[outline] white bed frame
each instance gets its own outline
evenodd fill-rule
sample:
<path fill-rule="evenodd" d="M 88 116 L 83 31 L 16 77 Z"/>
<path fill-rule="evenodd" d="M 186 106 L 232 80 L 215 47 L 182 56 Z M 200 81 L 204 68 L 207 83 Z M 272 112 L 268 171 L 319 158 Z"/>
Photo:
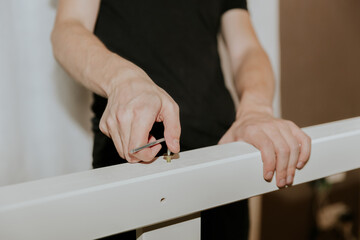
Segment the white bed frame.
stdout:
<path fill-rule="evenodd" d="M 0 187 L 0 239 L 8 240 L 17 239 L 93 239 L 137 228 L 138 240 L 187 239 L 185 240 L 200 239 L 200 224 L 199 211 L 258 195 L 277 190 L 274 179 L 270 184 L 262 179 L 262 164 L 259 151 L 245 143 L 239 142 L 209 147 L 180 153 L 180 157 L 168 163 L 161 158 L 150 164 L 124 164 L 25 183 Z M 312 139 L 312 154 L 309 162 L 304 169 L 296 173 L 294 185 L 355 169 L 360 167 L 360 117 L 351 119 L 304 128 Z"/>

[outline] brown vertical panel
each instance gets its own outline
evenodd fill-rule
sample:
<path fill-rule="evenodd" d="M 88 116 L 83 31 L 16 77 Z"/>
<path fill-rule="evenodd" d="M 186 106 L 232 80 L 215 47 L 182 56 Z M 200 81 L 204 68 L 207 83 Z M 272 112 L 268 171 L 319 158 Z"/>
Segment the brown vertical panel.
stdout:
<path fill-rule="evenodd" d="M 280 5 L 281 76 L 281 99 L 283 117 L 293 121 L 302 127 L 332 121 L 356 116 L 360 116 L 360 0 L 281 0 Z M 312 209 L 312 203 L 313 193 L 309 185 L 302 185 L 292 188 L 264 195 L 263 203 L 261 239 L 293 240 L 314 239 L 322 238 L 313 238 L 314 220 Z M 333 192 L 333 199 L 347 196 L 345 202 L 358 201 L 358 187 L 350 187 L 348 180 L 338 189 L 346 189 L 347 195 L 339 190 Z M 328 240 L 337 238 L 333 236 Z M 359 207 L 353 206 L 356 210 Z"/>
<path fill-rule="evenodd" d="M 287 0 L 280 2 L 280 29 L 281 51 L 281 88 L 283 117 L 294 121 L 302 126 L 306 126 L 360 115 L 360 0 Z"/>

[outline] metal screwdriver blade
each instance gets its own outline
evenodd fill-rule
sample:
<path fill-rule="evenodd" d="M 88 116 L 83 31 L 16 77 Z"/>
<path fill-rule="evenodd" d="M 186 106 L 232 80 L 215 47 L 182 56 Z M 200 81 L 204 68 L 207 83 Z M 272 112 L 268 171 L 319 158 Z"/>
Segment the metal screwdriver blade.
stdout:
<path fill-rule="evenodd" d="M 144 149 L 155 145 L 165 141 L 165 138 L 160 138 L 162 139 L 159 139 L 155 141 L 142 146 L 131 150 L 130 153 L 132 154 Z"/>

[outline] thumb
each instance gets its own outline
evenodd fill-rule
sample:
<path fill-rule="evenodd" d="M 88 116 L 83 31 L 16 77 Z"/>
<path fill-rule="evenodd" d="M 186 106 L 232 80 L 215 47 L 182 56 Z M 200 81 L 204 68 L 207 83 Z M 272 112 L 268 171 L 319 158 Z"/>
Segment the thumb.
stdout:
<path fill-rule="evenodd" d="M 163 109 L 163 113 L 162 119 L 163 117 L 164 131 L 164 136 L 166 143 L 167 147 L 169 148 L 171 152 L 176 153 L 180 152 L 180 143 L 179 143 L 181 131 L 180 121 L 179 114 L 179 109 L 176 103 L 174 103 L 174 106 Z"/>

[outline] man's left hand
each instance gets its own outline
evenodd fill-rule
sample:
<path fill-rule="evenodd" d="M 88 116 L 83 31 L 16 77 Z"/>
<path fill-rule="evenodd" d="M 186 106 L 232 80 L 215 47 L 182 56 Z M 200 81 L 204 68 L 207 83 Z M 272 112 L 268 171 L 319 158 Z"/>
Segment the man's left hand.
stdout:
<path fill-rule="evenodd" d="M 221 139 L 218 144 L 230 143 L 236 141 L 244 141 L 258 148 L 261 152 L 263 164 L 263 175 L 265 180 L 270 182 L 276 170 L 276 180 L 278 188 L 282 188 L 287 185 L 290 186 L 293 182 L 295 170 L 303 168 L 309 159 L 311 148 L 311 139 L 298 127 L 294 123 L 290 121 L 274 118 L 272 114 L 264 111 L 252 111 L 241 115 L 233 124 Z"/>

